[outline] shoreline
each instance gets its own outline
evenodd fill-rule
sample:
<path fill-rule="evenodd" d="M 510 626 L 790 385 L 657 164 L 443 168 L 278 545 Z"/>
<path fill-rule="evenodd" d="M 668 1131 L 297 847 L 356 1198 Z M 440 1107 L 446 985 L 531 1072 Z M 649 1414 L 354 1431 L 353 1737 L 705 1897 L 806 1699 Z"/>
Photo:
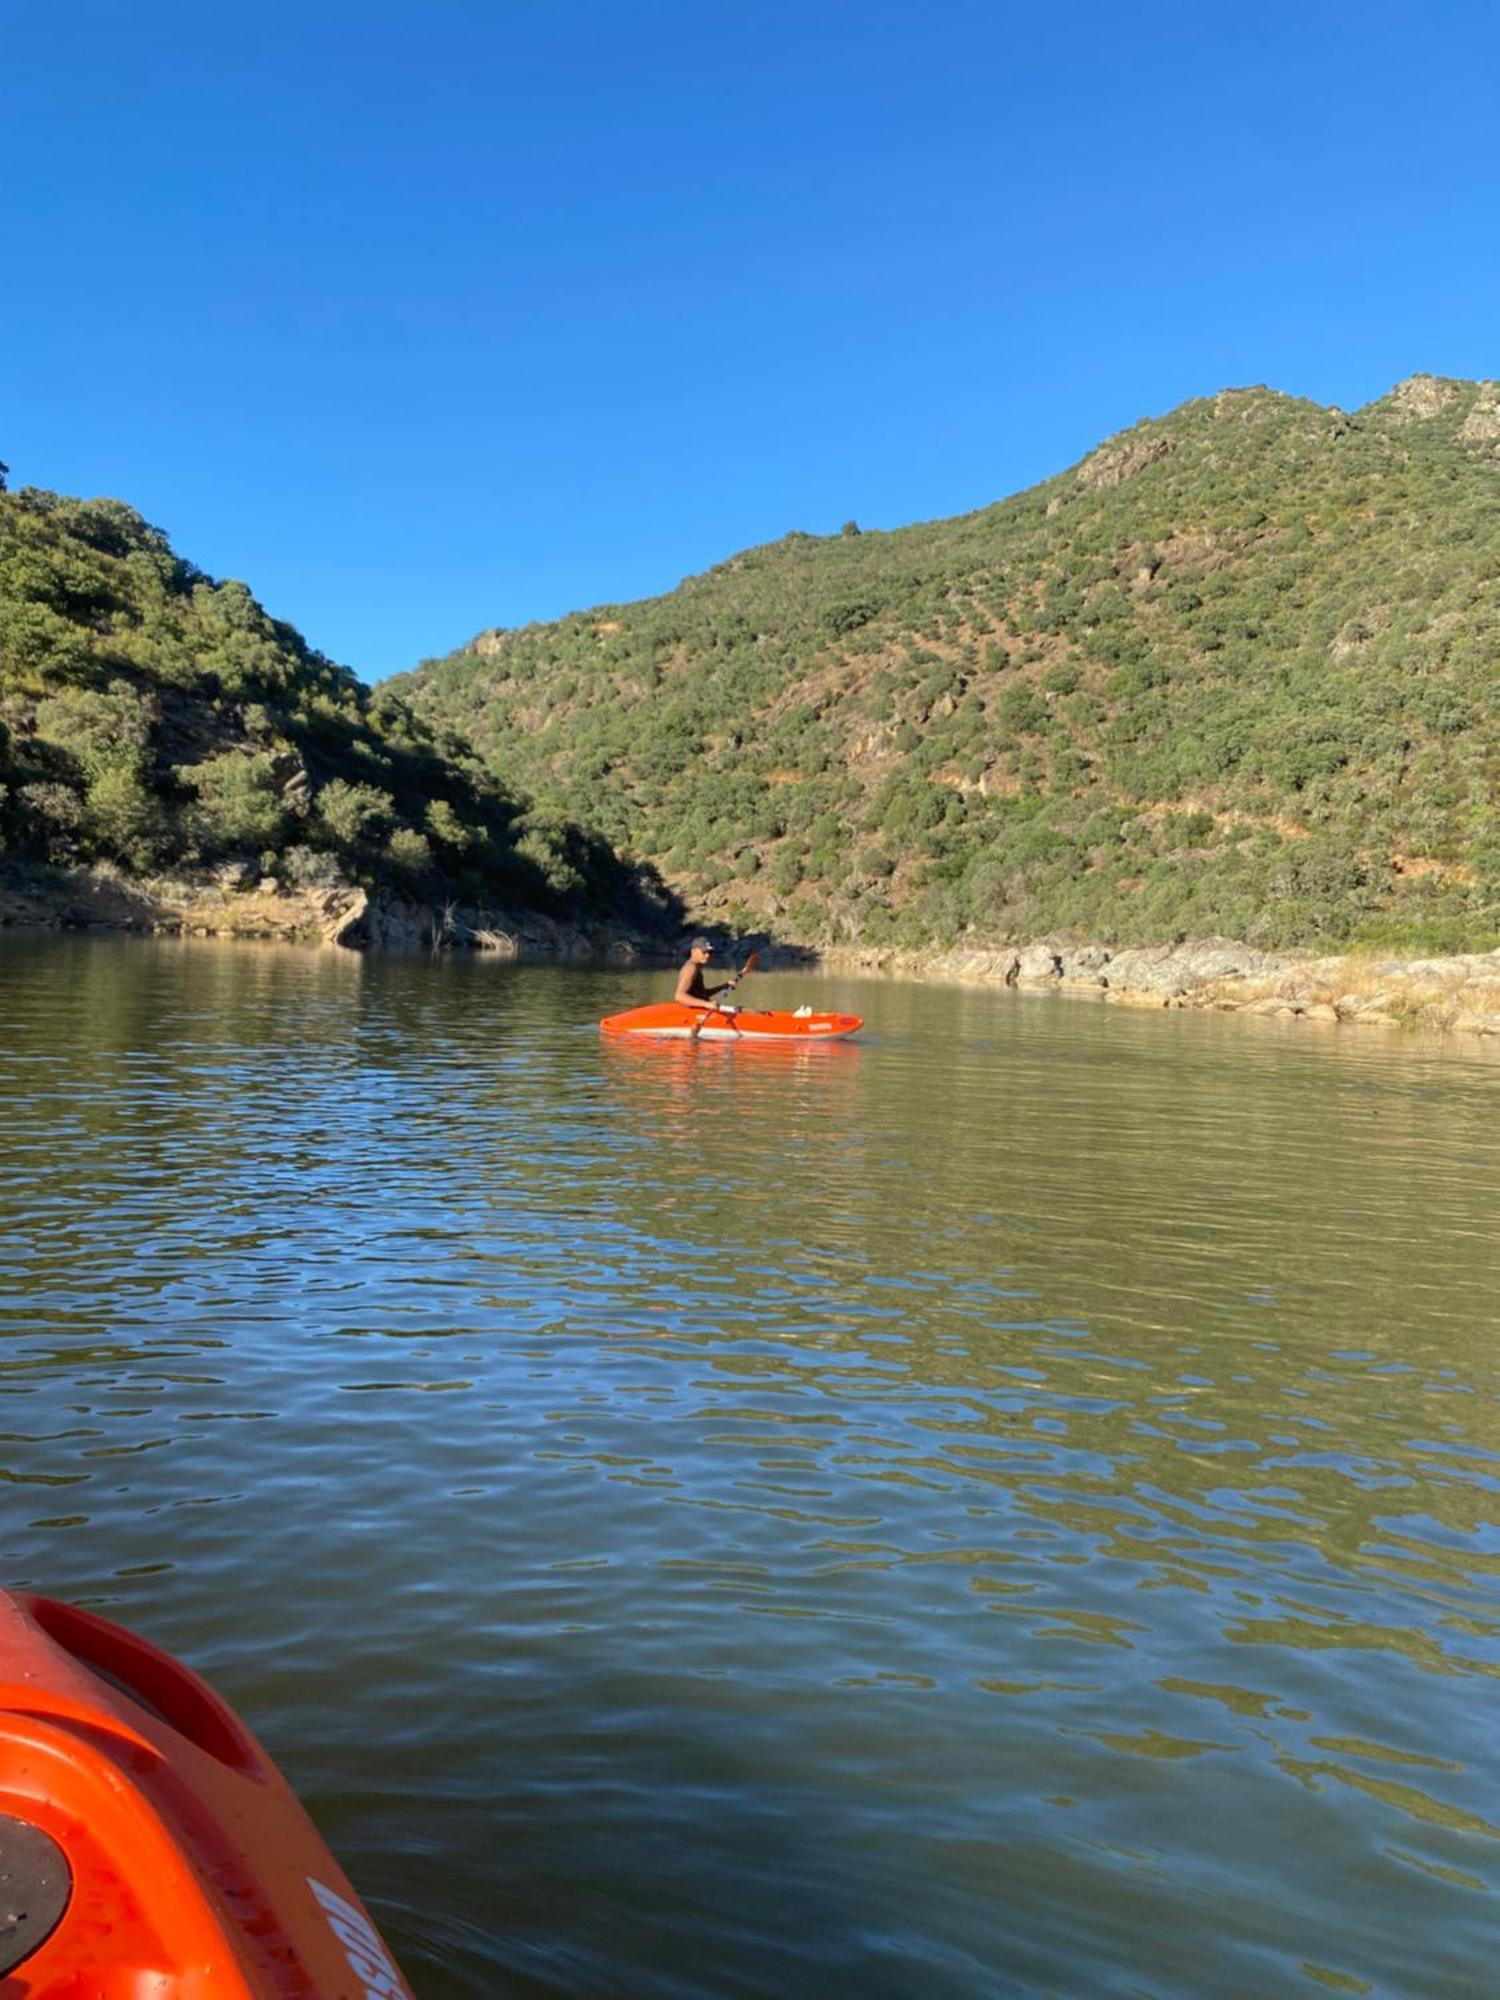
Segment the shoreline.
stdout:
<path fill-rule="evenodd" d="M 1036 942 L 979 944 L 942 951 L 852 945 L 817 948 L 770 943 L 762 950 L 768 966 L 806 966 L 1083 995 L 1121 1006 L 1193 1009 L 1500 1037 L 1500 952 L 1403 958 L 1386 953 L 1269 952 L 1223 937 L 1121 949 L 1046 938 Z M 267 880 L 242 888 L 232 875 L 135 881 L 108 865 L 73 871 L 34 870 L 0 879 L 0 929 L 100 929 L 159 936 L 225 938 L 404 952 L 469 949 L 534 963 L 670 963 L 673 943 L 612 927 L 569 924 L 539 914 L 449 905 L 437 908 L 349 884 L 330 889 L 293 888 Z"/>
<path fill-rule="evenodd" d="M 818 955 L 820 964 L 847 970 L 886 971 L 920 979 L 999 984 L 1031 991 L 1085 994 L 1115 1005 L 1206 1010 L 1329 1022 L 1500 1036 L 1500 951 L 1439 957 L 1400 958 L 1386 953 L 1267 952 L 1235 940 L 1213 938 L 1165 945 L 1113 948 L 1048 940 L 1024 945 L 976 946 L 939 953 L 880 948 L 834 947 Z"/>
<path fill-rule="evenodd" d="M 571 962 L 605 959 L 625 963 L 650 953 L 652 941 L 620 928 L 565 923 L 542 914 L 449 903 L 428 906 L 392 893 L 345 884 L 332 888 L 291 887 L 266 878 L 242 887 L 233 875 L 132 879 L 119 870 L 105 865 L 71 871 L 39 870 L 0 878 L 0 929 L 103 930 L 162 937 L 225 939 L 433 954 L 452 949 L 480 951 L 510 959 Z"/>

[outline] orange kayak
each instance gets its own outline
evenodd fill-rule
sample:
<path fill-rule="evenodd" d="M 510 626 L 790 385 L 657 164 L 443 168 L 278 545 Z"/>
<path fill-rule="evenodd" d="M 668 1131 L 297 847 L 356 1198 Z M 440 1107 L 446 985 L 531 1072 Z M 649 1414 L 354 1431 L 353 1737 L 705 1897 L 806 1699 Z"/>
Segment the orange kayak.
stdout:
<path fill-rule="evenodd" d="M 349 1883 L 278 1771 L 234 1714 L 200 1678 L 148 1642 L 93 1614 L 41 1597 L 0 1593 L 0 1881 L 6 1898 L 0 1920 L 0 1995 L 5 2000 L 413 2000 L 409 1988 Z"/>
<path fill-rule="evenodd" d="M 599 1025 L 604 1032 L 642 1034 L 661 1038 L 688 1039 L 697 1021 L 703 1023 L 697 1039 L 720 1041 L 804 1041 L 848 1037 L 862 1027 L 862 1017 L 840 1013 L 794 1012 L 740 1008 L 731 1011 L 703 1010 L 673 1001 L 645 1005 L 605 1018 Z"/>

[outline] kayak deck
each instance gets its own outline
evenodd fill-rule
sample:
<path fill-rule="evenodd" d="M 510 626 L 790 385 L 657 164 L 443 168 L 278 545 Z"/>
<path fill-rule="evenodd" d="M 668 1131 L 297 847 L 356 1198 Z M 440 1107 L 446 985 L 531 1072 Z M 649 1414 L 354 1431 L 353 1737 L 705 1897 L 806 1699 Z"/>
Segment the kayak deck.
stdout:
<path fill-rule="evenodd" d="M 605 1018 L 600 1024 L 601 1031 L 612 1034 L 640 1034 L 658 1038 L 737 1042 L 750 1041 L 807 1042 L 846 1038 L 863 1026 L 860 1016 L 833 1012 L 793 1012 L 778 1010 L 738 1008 L 733 1013 L 699 1009 L 674 1001 L 646 1004 Z"/>
<path fill-rule="evenodd" d="M 238 1718 L 199 1677 L 146 1641 L 94 1614 L 34 1595 L 0 1593 L 0 1866 L 6 1869 L 8 1909 L 21 1899 L 28 1921 L 0 1945 L 0 1994 L 52 2000 L 346 2000 L 355 1995 L 411 2000 L 409 1990 L 358 1898 L 285 1781 Z"/>

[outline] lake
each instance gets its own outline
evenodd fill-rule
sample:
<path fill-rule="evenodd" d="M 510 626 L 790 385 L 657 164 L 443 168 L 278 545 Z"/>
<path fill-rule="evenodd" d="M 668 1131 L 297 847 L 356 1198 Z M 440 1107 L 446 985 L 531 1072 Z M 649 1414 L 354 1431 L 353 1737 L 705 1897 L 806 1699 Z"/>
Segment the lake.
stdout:
<path fill-rule="evenodd" d="M 102 1607 L 203 1670 L 269 1746 L 364 1895 L 420 1995 L 907 2000 L 1364 1994 L 1462 2000 L 1492 1987 L 1500 1865 L 1500 1065 L 1484 1044 L 878 980 L 759 974 L 742 998 L 854 1008 L 868 1023 L 858 1041 L 797 1050 L 603 1042 L 598 1017 L 670 989 L 671 975 L 116 938 L 0 936 L 0 1359 L 3 1580 Z"/>

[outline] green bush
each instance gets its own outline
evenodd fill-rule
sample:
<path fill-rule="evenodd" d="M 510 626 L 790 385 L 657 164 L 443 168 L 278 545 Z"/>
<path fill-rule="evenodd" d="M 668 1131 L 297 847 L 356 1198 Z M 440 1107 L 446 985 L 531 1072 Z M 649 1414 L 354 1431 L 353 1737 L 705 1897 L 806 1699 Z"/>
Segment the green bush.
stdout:
<path fill-rule="evenodd" d="M 154 717 L 151 703 L 130 682 L 116 679 L 103 691 L 65 689 L 36 703 L 34 726 L 37 738 L 62 750 L 88 779 L 94 780 L 111 771 L 137 772 L 151 739 Z"/>
<path fill-rule="evenodd" d="M 433 866 L 433 853 L 430 843 L 422 833 L 412 828 L 403 826 L 393 830 L 387 839 L 385 853 L 388 865 L 401 874 L 420 875 L 427 873 Z"/>
<path fill-rule="evenodd" d="M 369 785 L 334 779 L 320 789 L 316 798 L 316 815 L 326 837 L 336 846 L 354 847 L 379 837 L 395 813 L 394 801 L 389 794 Z"/>
<path fill-rule="evenodd" d="M 148 869 L 162 857 L 166 822 L 160 804 L 139 775 L 126 766 L 105 767 L 91 783 L 86 796 L 84 826 L 93 851 L 139 869 Z"/>
<path fill-rule="evenodd" d="M 199 802 L 199 840 L 209 850 L 244 848 L 277 849 L 287 824 L 275 778 L 275 760 L 266 753 L 225 752 L 195 765 L 177 767 L 177 774 L 182 783 L 196 792 Z"/>

